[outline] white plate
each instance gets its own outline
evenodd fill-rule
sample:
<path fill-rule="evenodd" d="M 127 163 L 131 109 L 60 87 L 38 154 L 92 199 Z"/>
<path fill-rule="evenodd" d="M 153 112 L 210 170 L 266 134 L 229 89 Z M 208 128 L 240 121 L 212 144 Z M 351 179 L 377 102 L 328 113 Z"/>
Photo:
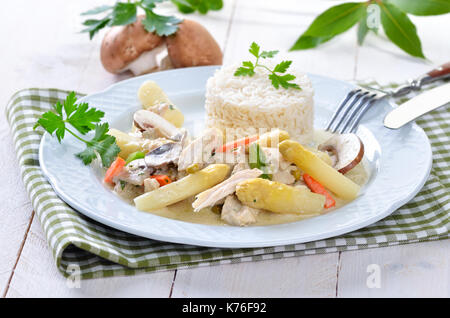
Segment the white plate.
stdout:
<path fill-rule="evenodd" d="M 277 225 L 248 227 L 214 226 L 189 223 L 138 211 L 135 207 L 126 203 L 101 184 L 101 176 L 90 167 L 83 164 L 74 154 L 82 150 L 83 145 L 68 135 L 61 144 L 47 133 L 43 136 L 40 149 L 40 165 L 57 194 L 72 207 L 87 216 L 111 227 L 140 236 L 163 241 L 214 247 L 258 247 L 300 243 L 328 238 L 356 230 L 382 219 L 413 198 L 422 187 L 428 177 L 432 160 L 430 144 L 423 130 L 413 123 L 398 130 L 389 130 L 383 127 L 382 118 L 393 107 L 386 101 L 381 101 L 366 114 L 357 133 L 364 142 L 366 159 L 371 175 L 360 196 L 352 202 L 333 212 L 302 221 Z M 187 128 L 191 127 L 194 121 L 204 121 L 204 97 L 206 80 L 214 73 L 216 67 L 198 67 L 155 73 L 120 82 L 101 92 L 87 96 L 80 100 L 106 112 L 105 119 L 115 128 L 126 130 L 131 126 L 133 112 L 141 107 L 137 98 L 137 90 L 145 80 L 152 79 L 158 83 L 185 115 Z M 348 83 L 320 76 L 309 74 L 315 89 L 315 127 L 323 127 L 338 103 L 354 86 Z"/>

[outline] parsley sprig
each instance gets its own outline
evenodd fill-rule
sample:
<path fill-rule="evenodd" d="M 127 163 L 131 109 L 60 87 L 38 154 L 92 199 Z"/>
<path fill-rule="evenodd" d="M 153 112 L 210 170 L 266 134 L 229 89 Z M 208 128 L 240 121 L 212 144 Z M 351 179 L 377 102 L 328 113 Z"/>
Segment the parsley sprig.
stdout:
<path fill-rule="evenodd" d="M 145 17 L 142 23 L 145 29 L 149 32 L 154 32 L 161 36 L 166 36 L 174 33 L 178 30 L 178 25 L 182 20 L 172 16 L 157 15 L 154 11 L 157 3 L 161 3 L 167 0 L 142 0 L 138 1 L 118 2 L 113 6 L 104 5 L 82 13 L 81 15 L 97 15 L 101 13 L 107 13 L 102 19 L 89 19 L 84 21 L 83 24 L 86 28 L 80 32 L 88 32 L 91 40 L 96 33 L 106 26 L 114 26 L 131 24 L 137 21 L 137 14 L 140 7 L 145 13 Z"/>
<path fill-rule="evenodd" d="M 160 15 L 154 12 L 157 4 L 168 1 L 169 0 L 141 0 L 137 1 L 118 2 L 114 5 L 105 5 L 92 9 L 81 14 L 82 16 L 105 14 L 104 18 L 90 19 L 85 20 L 83 24 L 86 28 L 80 32 L 88 32 L 91 40 L 96 33 L 105 27 L 109 26 L 126 25 L 131 24 L 137 21 L 138 10 L 143 10 L 145 13 L 145 18 L 142 22 L 145 29 L 149 32 L 154 32 L 160 36 L 167 36 L 175 33 L 178 29 L 178 24 L 183 21 L 174 16 L 170 16 Z M 222 0 L 170 0 L 178 9 L 181 13 L 192 13 L 196 11 L 202 14 L 206 14 L 210 10 L 220 10 L 223 6 Z"/>
<path fill-rule="evenodd" d="M 256 61 L 254 63 L 250 61 L 243 61 L 242 66 L 237 69 L 234 74 L 236 76 L 254 76 L 256 67 L 260 67 L 269 71 L 270 75 L 268 76 L 271 81 L 273 86 L 277 89 L 281 86 L 286 89 L 291 88 L 297 89 L 301 89 L 299 85 L 293 82 L 292 81 L 297 77 L 292 74 L 285 74 L 292 63 L 292 61 L 283 61 L 278 64 L 272 69 L 260 63 L 261 59 L 273 58 L 280 51 L 261 51 L 260 46 L 254 42 L 252 42 L 249 51 L 252 55 L 256 57 Z"/>
<path fill-rule="evenodd" d="M 91 107 L 86 103 L 77 104 L 77 99 L 75 93 L 71 92 L 63 103 L 58 102 L 53 106 L 53 110 L 45 112 L 38 120 L 34 127 L 34 129 L 40 126 L 52 135 L 55 135 L 60 143 L 64 138 L 67 132 L 80 141 L 86 144 L 86 149 L 75 155 L 82 160 L 85 165 L 89 164 L 100 155 L 103 167 L 109 167 L 121 150 L 117 145 L 115 137 L 107 134 L 109 127 L 108 123 L 99 123 L 104 116 L 104 112 Z M 78 131 L 82 136 L 93 130 L 95 131 L 94 136 L 91 140 L 87 140 L 76 133 Z"/>

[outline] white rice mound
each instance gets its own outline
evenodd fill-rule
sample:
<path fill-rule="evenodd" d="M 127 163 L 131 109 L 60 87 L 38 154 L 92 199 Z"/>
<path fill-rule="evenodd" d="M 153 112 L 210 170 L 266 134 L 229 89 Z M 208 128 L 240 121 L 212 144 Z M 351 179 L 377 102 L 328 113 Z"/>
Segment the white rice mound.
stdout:
<path fill-rule="evenodd" d="M 309 78 L 303 73 L 298 72 L 291 66 L 287 72 L 296 76 L 295 82 L 300 86 L 301 90 L 292 88 L 286 89 L 280 86 L 277 90 L 272 84 L 268 77 L 269 73 L 266 69 L 259 67 L 255 69 L 256 74 L 251 77 L 247 76 L 234 76 L 234 72 L 240 65 L 236 64 L 223 67 L 207 80 L 205 106 L 207 118 L 206 127 L 215 127 L 221 130 L 227 138 L 239 138 L 252 135 L 275 128 L 287 131 L 291 138 L 302 143 L 307 143 L 311 141 L 313 134 L 314 109 L 313 98 L 314 92 Z"/>

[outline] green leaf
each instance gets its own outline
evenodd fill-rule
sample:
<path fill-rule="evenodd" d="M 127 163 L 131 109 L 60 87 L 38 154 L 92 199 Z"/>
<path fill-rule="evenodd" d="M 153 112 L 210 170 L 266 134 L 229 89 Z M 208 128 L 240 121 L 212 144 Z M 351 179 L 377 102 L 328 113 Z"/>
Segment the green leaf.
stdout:
<path fill-rule="evenodd" d="M 270 74 L 269 76 L 269 80 L 270 79 L 273 86 L 277 89 L 279 88 L 280 84 L 279 77 L 275 74 Z"/>
<path fill-rule="evenodd" d="M 284 73 L 285 73 L 292 63 L 292 61 L 283 61 L 276 65 L 275 67 L 273 71 L 273 72 Z"/>
<path fill-rule="evenodd" d="M 344 3 L 330 8 L 325 11 L 316 18 L 308 28 L 297 40 L 290 50 L 298 50 L 311 48 L 328 41 L 333 37 L 346 31 L 362 19 L 365 14 L 366 7 L 366 3 Z"/>
<path fill-rule="evenodd" d="M 223 1 L 221 0 L 205 0 L 207 1 L 209 5 L 209 9 L 215 11 L 221 10 L 223 7 Z"/>
<path fill-rule="evenodd" d="M 98 123 L 104 115 L 104 112 L 101 111 L 94 108 L 89 108 L 87 103 L 83 103 L 76 106 L 76 110 L 71 116 L 67 118 L 67 122 L 68 122 L 77 130 L 82 134 L 85 134 L 91 130 L 95 128 L 94 123 Z"/>
<path fill-rule="evenodd" d="M 234 76 L 253 76 L 255 73 L 253 68 L 241 67 L 240 67 L 235 71 Z"/>
<path fill-rule="evenodd" d="M 288 74 L 280 76 L 274 74 L 270 74 L 272 75 L 268 77 L 272 79 L 273 82 L 275 80 L 276 82 L 284 88 L 286 89 L 290 88 L 301 89 L 296 83 L 291 83 L 290 81 L 294 80 L 296 78 L 294 75 L 290 74 Z M 276 77 L 276 80 L 273 78 L 271 77 Z"/>
<path fill-rule="evenodd" d="M 344 32 L 354 25 L 365 15 L 366 9 L 365 3 L 345 3 L 343 4 L 331 7 L 316 18 L 304 34 L 315 36 L 334 36 Z"/>
<path fill-rule="evenodd" d="M 253 42 L 252 42 L 250 46 L 249 52 L 253 55 L 258 58 L 259 56 L 260 47 L 257 43 Z"/>
<path fill-rule="evenodd" d="M 87 11 L 80 14 L 83 15 L 95 15 L 101 13 L 102 13 L 109 10 L 113 8 L 112 6 L 107 5 L 103 5 Z"/>
<path fill-rule="evenodd" d="M 158 15 L 153 12 L 149 10 L 146 10 L 146 18 L 142 20 L 142 25 L 143 23 L 145 29 L 150 32 L 156 32 L 160 36 L 167 36 L 175 33 L 178 29 L 178 24 L 183 21 L 173 16 L 164 16 Z"/>
<path fill-rule="evenodd" d="M 381 23 L 386 34 L 389 39 L 400 48 L 409 54 L 416 57 L 425 58 L 422 49 L 420 40 L 417 34 L 415 25 L 411 21 L 406 14 L 396 7 L 388 3 L 380 3 L 381 13 Z"/>
<path fill-rule="evenodd" d="M 110 22 L 110 17 L 109 19 L 108 17 L 101 20 L 92 20 L 92 19 L 84 21 L 83 24 L 83 25 L 88 26 L 87 28 L 81 31 L 82 32 L 88 32 L 91 40 L 95 35 L 98 32 L 103 28 Z"/>
<path fill-rule="evenodd" d="M 156 3 L 160 3 L 166 1 L 164 0 L 143 0 L 141 4 L 144 9 L 149 9 L 151 10 L 156 7 Z"/>
<path fill-rule="evenodd" d="M 272 176 L 268 173 L 269 171 L 266 157 L 259 144 L 255 143 L 254 143 L 249 146 L 249 165 L 252 169 L 256 168 L 262 171 L 263 173 L 260 177 L 265 179 L 269 179 L 270 180 Z"/>
<path fill-rule="evenodd" d="M 177 7 L 182 13 L 192 13 L 196 11 L 202 14 L 206 14 L 210 10 L 215 10 L 213 11 L 221 10 L 223 6 L 223 0 L 171 0 Z"/>
<path fill-rule="evenodd" d="M 261 52 L 261 53 L 260 57 L 265 58 L 272 58 L 277 54 L 280 52 L 277 50 L 273 50 L 275 51 L 265 51 Z"/>
<path fill-rule="evenodd" d="M 135 22 L 137 18 L 137 8 L 135 3 L 126 3 L 118 2 L 113 9 L 112 18 L 110 25 L 127 25 Z"/>
<path fill-rule="evenodd" d="M 65 134 L 65 124 L 62 118 L 58 115 L 51 111 L 47 111 L 46 113 L 42 114 L 41 118 L 39 118 L 39 119 L 34 127 L 36 129 L 38 125 L 39 126 L 43 127 L 46 131 L 52 135 L 53 135 L 54 132 L 59 142 L 64 138 Z"/>
<path fill-rule="evenodd" d="M 387 2 L 391 3 L 403 11 L 411 14 L 420 16 L 435 15 L 445 14 L 450 12 L 450 0 L 388 0 Z"/>
<path fill-rule="evenodd" d="M 324 36 L 318 37 L 306 35 L 303 35 L 299 37 L 299 38 L 290 49 L 290 51 L 297 50 L 302 50 L 306 49 L 313 48 L 332 39 L 335 36 Z"/>
<path fill-rule="evenodd" d="M 65 112 L 67 117 L 68 117 L 75 111 L 77 106 L 76 103 L 77 100 L 75 92 L 71 92 L 63 103 L 64 111 Z M 60 105 L 59 101 L 55 106 L 55 107 L 59 108 L 59 103 Z M 59 111 L 59 112 L 62 116 L 62 112 Z"/>
<path fill-rule="evenodd" d="M 97 157 L 96 152 L 100 155 L 102 162 L 103 167 L 109 167 L 115 159 L 120 151 L 120 149 L 115 142 L 116 141 L 115 137 L 107 134 L 109 127 L 108 123 L 101 124 L 97 124 L 95 127 L 95 134 L 93 138 L 88 142 L 85 150 L 75 155 L 82 160 L 85 165 L 89 164 Z"/>
<path fill-rule="evenodd" d="M 192 13 L 196 11 L 195 8 L 192 7 L 191 4 L 186 1 L 180 0 L 172 0 L 172 4 L 173 2 L 177 7 L 180 12 L 187 14 Z"/>

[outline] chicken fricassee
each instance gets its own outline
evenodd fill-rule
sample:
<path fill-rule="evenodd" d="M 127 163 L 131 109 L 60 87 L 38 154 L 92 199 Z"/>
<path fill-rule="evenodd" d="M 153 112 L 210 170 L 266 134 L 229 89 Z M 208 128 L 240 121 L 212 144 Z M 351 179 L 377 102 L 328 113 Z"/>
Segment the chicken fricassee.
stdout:
<path fill-rule="evenodd" d="M 270 129 L 250 136 L 229 140 L 222 130 L 212 127 L 208 128 L 199 136 L 191 136 L 183 127 L 184 117 L 180 110 L 174 105 L 156 83 L 148 81 L 141 86 L 138 95 L 144 107 L 133 115 L 134 122 L 129 133 L 113 129 L 108 133 L 114 136 L 121 150 L 116 160 L 106 172 L 104 180 L 116 194 L 133 204 L 140 210 L 171 218 L 197 223 L 210 224 L 227 224 L 235 226 L 262 225 L 291 222 L 328 212 L 356 198 L 367 177 L 366 172 L 361 162 L 364 152 L 363 144 L 355 134 L 333 135 L 324 132 L 315 134 L 314 142 L 304 145 L 290 138 L 290 133 L 280 129 Z"/>

